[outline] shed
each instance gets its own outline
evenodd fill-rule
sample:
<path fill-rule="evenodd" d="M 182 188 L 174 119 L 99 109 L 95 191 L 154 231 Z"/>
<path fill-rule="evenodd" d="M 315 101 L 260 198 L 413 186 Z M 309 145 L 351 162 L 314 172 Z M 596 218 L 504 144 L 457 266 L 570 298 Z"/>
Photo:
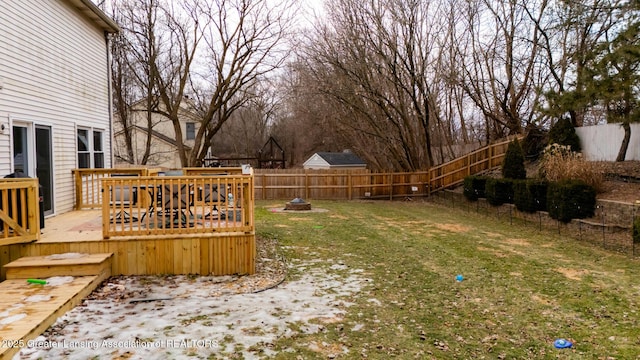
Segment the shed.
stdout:
<path fill-rule="evenodd" d="M 305 161 L 303 165 L 305 169 L 364 169 L 368 166 L 360 157 L 350 152 L 346 151 L 344 152 L 318 152 L 312 155 L 309 159 Z"/>

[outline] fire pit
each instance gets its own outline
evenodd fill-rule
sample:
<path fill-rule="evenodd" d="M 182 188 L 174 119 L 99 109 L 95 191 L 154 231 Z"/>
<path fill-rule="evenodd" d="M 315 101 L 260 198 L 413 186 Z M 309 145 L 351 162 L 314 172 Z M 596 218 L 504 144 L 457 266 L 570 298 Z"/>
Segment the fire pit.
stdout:
<path fill-rule="evenodd" d="M 311 204 L 300 198 L 296 198 L 288 202 L 287 202 L 285 206 L 285 210 L 302 211 L 307 210 L 311 210 Z"/>

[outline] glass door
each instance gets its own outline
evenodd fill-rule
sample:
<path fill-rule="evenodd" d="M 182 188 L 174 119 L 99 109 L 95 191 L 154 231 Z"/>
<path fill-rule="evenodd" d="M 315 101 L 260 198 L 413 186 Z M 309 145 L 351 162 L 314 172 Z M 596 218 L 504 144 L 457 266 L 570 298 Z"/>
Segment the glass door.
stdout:
<path fill-rule="evenodd" d="M 12 127 L 13 135 L 13 152 L 14 172 L 20 172 L 26 175 L 30 175 L 30 166 L 29 145 L 28 126 L 15 125 Z"/>
<path fill-rule="evenodd" d="M 14 172 L 20 172 L 29 177 L 33 178 L 37 177 L 41 186 L 42 207 L 45 215 L 53 214 L 54 209 L 53 178 L 53 167 L 52 146 L 51 127 L 38 125 L 34 126 L 30 123 L 24 122 L 14 122 L 12 127 L 13 143 L 13 160 Z"/>
<path fill-rule="evenodd" d="M 43 207 L 45 215 L 49 215 L 53 213 L 53 173 L 51 128 L 46 126 L 35 126 L 36 162 L 36 176 L 38 177 L 42 192 L 41 194 L 43 201 L 41 204 Z"/>

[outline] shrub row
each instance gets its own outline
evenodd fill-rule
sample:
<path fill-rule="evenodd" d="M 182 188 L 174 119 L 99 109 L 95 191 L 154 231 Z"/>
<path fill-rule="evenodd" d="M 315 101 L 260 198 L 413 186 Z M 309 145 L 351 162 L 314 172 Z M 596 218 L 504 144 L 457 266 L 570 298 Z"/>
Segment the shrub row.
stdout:
<path fill-rule="evenodd" d="M 479 176 L 469 176 L 464 179 L 464 196 L 471 201 L 475 201 L 479 198 L 485 197 L 490 204 L 496 206 L 506 203 L 514 203 L 518 210 L 526 212 L 547 211 L 552 218 L 565 222 L 575 219 L 594 216 L 596 201 L 596 193 L 593 187 L 579 180 L 565 180 L 549 183 L 543 180 L 535 179 L 519 180 L 490 178 Z M 638 224 L 638 237 L 640 242 L 640 224 Z"/>
<path fill-rule="evenodd" d="M 463 189 L 463 193 L 466 198 L 471 201 L 476 201 L 480 198 L 485 198 L 485 189 L 486 181 L 489 177 L 479 176 L 468 176 L 464 178 Z"/>

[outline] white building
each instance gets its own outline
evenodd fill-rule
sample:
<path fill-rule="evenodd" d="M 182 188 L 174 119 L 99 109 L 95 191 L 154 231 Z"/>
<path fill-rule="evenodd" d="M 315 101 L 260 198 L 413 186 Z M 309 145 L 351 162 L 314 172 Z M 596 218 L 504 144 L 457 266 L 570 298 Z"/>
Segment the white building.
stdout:
<path fill-rule="evenodd" d="M 179 156 L 176 138 L 176 134 L 173 123 L 170 119 L 158 113 L 151 112 L 151 128 L 149 128 L 148 113 L 146 109 L 146 100 L 142 100 L 133 105 L 129 117 L 133 156 L 133 163 L 140 164 L 145 152 L 149 131 L 151 145 L 149 158 L 146 165 L 174 169 L 182 167 Z M 196 115 L 189 111 L 184 104 L 178 115 L 179 116 L 183 143 L 188 155 L 193 148 L 195 143 L 195 137 L 200 128 L 200 123 Z M 116 164 L 129 164 L 124 130 L 116 115 L 116 121 L 114 121 L 114 155 Z"/>
<path fill-rule="evenodd" d="M 38 177 L 43 190 L 45 214 L 61 213 L 72 210 L 74 202 L 74 189 L 72 169 L 82 167 L 111 167 L 111 123 L 110 68 L 108 52 L 108 34 L 119 32 L 118 26 L 89 0 L 1 0 L 0 5 L 0 94 L 0 177 L 19 171 L 31 177 Z"/>

